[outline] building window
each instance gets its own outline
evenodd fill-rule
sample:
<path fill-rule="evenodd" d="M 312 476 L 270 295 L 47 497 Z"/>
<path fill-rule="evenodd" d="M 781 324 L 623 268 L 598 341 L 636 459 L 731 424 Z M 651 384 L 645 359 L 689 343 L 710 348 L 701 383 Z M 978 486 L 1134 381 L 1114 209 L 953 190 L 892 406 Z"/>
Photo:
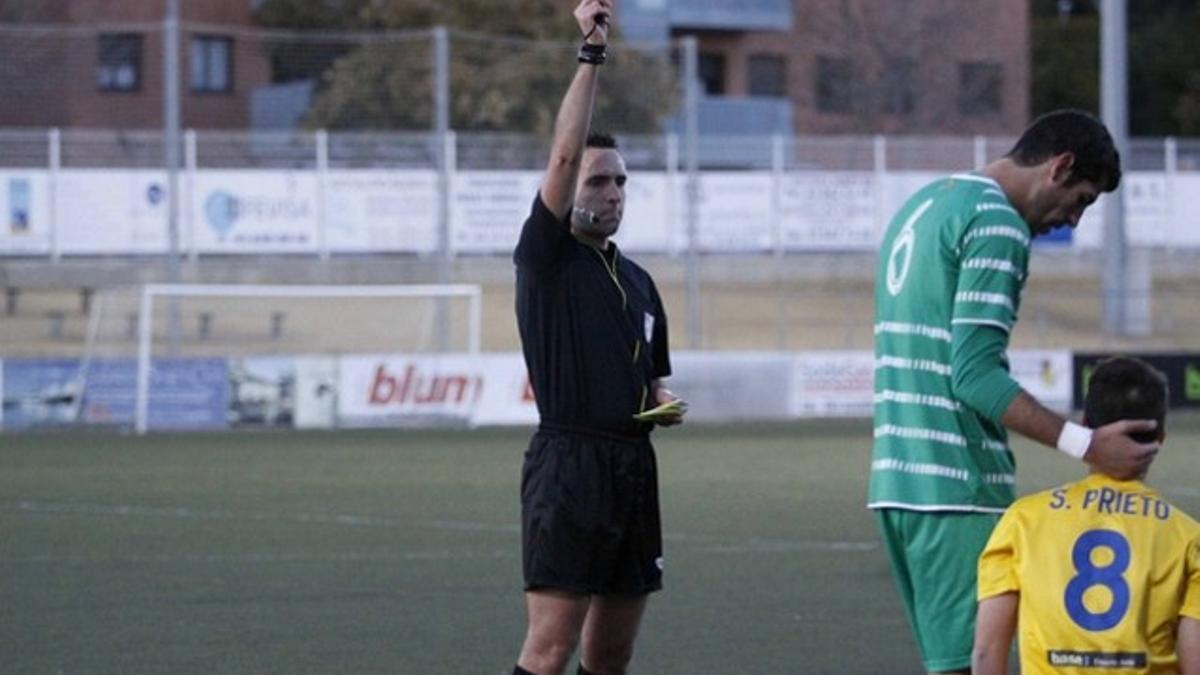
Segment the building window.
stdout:
<path fill-rule="evenodd" d="M 781 97 L 785 96 L 786 80 L 786 59 L 781 56 L 762 54 L 750 56 L 748 62 L 748 92 L 749 96 Z"/>
<path fill-rule="evenodd" d="M 99 39 L 97 81 L 99 89 L 103 91 L 124 92 L 139 90 L 141 84 L 142 36 L 137 34 L 100 34 Z"/>
<path fill-rule="evenodd" d="M 699 77 L 706 95 L 723 95 L 725 91 L 725 77 L 726 59 L 723 54 L 715 53 L 700 53 L 698 60 Z"/>
<path fill-rule="evenodd" d="M 961 114 L 968 116 L 985 116 L 1001 112 L 1003 105 L 1003 68 L 1000 64 L 988 62 L 964 62 L 959 64 L 959 109 Z"/>
<path fill-rule="evenodd" d="M 916 63 L 911 59 L 898 58 L 890 60 L 887 66 L 882 88 L 882 109 L 884 113 L 894 115 L 908 115 L 914 113 L 915 106 Z"/>
<path fill-rule="evenodd" d="M 816 98 L 818 111 L 825 113 L 845 113 L 850 112 L 852 105 L 853 67 L 852 62 L 847 58 L 818 57 L 817 64 Z"/>
<path fill-rule="evenodd" d="M 214 36 L 194 36 L 191 41 L 189 60 L 190 84 L 192 92 L 220 93 L 232 91 L 232 42 L 230 38 Z"/>

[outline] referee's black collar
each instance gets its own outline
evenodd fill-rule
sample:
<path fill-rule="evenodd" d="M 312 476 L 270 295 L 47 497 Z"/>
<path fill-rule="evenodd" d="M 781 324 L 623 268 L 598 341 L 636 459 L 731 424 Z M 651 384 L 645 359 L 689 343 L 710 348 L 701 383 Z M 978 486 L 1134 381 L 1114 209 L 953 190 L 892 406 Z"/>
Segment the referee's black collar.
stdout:
<path fill-rule="evenodd" d="M 606 248 L 601 248 L 589 243 L 578 237 L 573 235 L 574 238 L 581 244 L 594 250 L 602 256 L 607 261 L 611 264 L 615 260 L 619 257 L 619 249 L 615 241 L 610 238 L 606 240 L 607 244 Z"/>

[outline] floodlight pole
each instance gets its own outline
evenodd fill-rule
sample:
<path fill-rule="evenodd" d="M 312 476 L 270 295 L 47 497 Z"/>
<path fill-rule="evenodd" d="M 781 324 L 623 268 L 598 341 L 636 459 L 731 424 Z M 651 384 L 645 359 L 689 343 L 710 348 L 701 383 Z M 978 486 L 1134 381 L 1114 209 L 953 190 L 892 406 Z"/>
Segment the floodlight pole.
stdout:
<path fill-rule="evenodd" d="M 440 207 L 438 211 L 438 247 L 436 269 L 437 282 L 444 285 L 449 284 L 451 279 L 452 251 L 450 232 L 450 205 L 451 173 L 454 160 L 449 115 L 449 34 L 445 25 L 433 28 L 433 81 L 434 117 L 433 121 L 434 143 L 437 147 Z M 438 351 L 447 351 L 449 343 L 449 307 L 445 298 L 439 298 L 435 300 L 434 341 Z"/>
<path fill-rule="evenodd" d="M 180 9 L 179 0 L 166 0 L 163 28 L 163 127 L 164 165 L 167 176 L 166 203 L 169 246 L 167 262 L 167 275 L 170 283 L 179 283 L 181 279 L 179 217 L 180 206 L 179 189 L 181 123 L 180 64 Z M 177 353 L 181 335 L 179 308 L 177 303 L 173 301 L 169 311 L 169 331 L 170 353 Z"/>
<path fill-rule="evenodd" d="M 1122 187 L 1105 196 L 1103 266 L 1101 284 L 1103 299 L 1103 329 L 1107 336 L 1134 336 L 1150 334 L 1150 273 L 1147 251 L 1129 248 Z M 1127 40 L 1127 0 L 1101 0 L 1101 115 L 1128 170 L 1130 157 L 1129 148 Z"/>
<path fill-rule="evenodd" d="M 696 36 L 686 36 L 682 38 L 683 64 L 684 110 L 685 210 L 687 239 L 685 280 L 686 294 L 686 322 L 688 337 L 688 347 L 698 349 L 703 346 L 698 238 L 699 199 L 700 195 L 699 174 L 699 120 L 698 116 L 699 96 L 698 42 Z"/>

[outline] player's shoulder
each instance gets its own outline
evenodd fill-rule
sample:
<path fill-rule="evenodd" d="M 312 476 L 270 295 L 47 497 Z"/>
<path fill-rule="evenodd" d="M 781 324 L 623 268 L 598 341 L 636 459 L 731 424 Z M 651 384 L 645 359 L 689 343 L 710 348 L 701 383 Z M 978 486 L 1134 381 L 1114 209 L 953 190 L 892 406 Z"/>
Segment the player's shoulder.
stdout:
<path fill-rule="evenodd" d="M 954 213 L 956 218 L 967 223 L 1011 224 L 1023 229 L 1024 221 L 1012 206 L 1002 188 L 995 180 L 982 174 L 973 172 L 960 172 L 944 176 L 927 185 L 913 197 L 915 202 L 930 200 L 945 213 Z"/>
<path fill-rule="evenodd" d="M 1005 517 L 1019 518 L 1030 517 L 1036 519 L 1041 518 L 1047 509 L 1057 509 L 1071 502 L 1080 500 L 1073 494 L 1085 488 L 1082 481 L 1072 481 L 1024 495 L 1017 498 L 1006 510 Z"/>
<path fill-rule="evenodd" d="M 1200 550 L 1200 523 L 1190 514 L 1181 509 L 1175 503 L 1163 501 L 1168 507 L 1168 516 L 1165 521 L 1158 521 L 1165 534 L 1170 533 L 1165 539 L 1181 546 L 1188 550 Z"/>
<path fill-rule="evenodd" d="M 968 204 L 985 203 L 1008 204 L 1008 198 L 999 184 L 991 178 L 977 172 L 959 172 L 946 175 L 934 181 L 926 186 L 925 190 L 944 198 L 948 197 Z"/>
<path fill-rule="evenodd" d="M 1017 509 L 1021 510 L 1044 507 L 1047 503 L 1063 499 L 1063 495 L 1069 493 L 1076 483 L 1071 482 L 1048 488 L 1024 495 L 1017 498 L 1009 508 L 1010 510 Z"/>
<path fill-rule="evenodd" d="M 1193 516 L 1187 512 L 1181 509 L 1175 503 L 1170 503 L 1170 507 L 1172 515 L 1176 519 L 1181 530 L 1188 536 L 1192 538 L 1200 539 L 1200 522 Z"/>

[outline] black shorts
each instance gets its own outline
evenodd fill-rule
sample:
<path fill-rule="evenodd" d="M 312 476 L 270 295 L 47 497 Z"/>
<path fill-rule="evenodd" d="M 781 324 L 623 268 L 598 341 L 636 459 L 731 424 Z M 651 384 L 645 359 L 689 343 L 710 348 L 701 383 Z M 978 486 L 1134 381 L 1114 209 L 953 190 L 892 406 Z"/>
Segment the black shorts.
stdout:
<path fill-rule="evenodd" d="M 584 594 L 617 595 L 639 595 L 662 589 L 662 544 L 655 453 L 648 439 L 618 439 L 582 433 L 539 430 L 532 438 L 524 460 L 521 485 L 523 564 L 525 589 L 551 588 Z"/>

